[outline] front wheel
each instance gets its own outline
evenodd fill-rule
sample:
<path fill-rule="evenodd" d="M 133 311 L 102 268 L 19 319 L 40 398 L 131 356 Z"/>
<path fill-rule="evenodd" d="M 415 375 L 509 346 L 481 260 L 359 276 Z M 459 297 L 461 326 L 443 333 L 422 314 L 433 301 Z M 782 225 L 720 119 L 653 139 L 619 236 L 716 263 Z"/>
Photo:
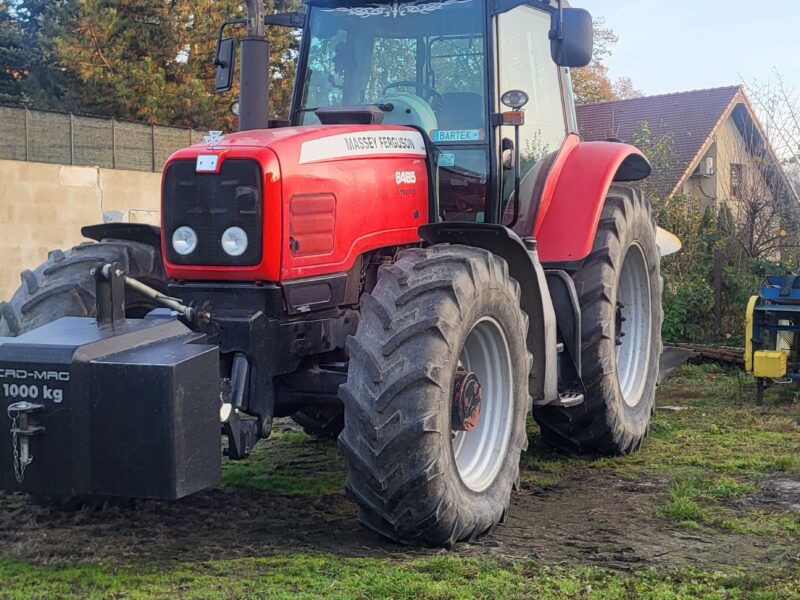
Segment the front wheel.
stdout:
<path fill-rule="evenodd" d="M 541 428 L 544 441 L 568 453 L 614 455 L 632 452 L 639 448 L 647 432 L 654 404 L 661 349 L 661 327 L 662 321 L 660 259 L 656 241 L 656 227 L 649 204 L 634 187 L 614 184 L 609 191 L 601 215 L 592 251 L 573 277 L 581 308 L 582 346 L 581 360 L 586 393 L 584 403 L 576 407 L 545 406 L 534 409 L 534 416 Z"/>
<path fill-rule="evenodd" d="M 473 538 L 492 529 L 506 514 L 513 486 L 518 482 L 520 452 L 527 446 L 526 417 L 529 408 L 528 379 L 531 364 L 526 345 L 528 320 L 520 305 L 519 284 L 509 277 L 506 261 L 484 250 L 462 246 L 439 245 L 403 252 L 397 262 L 381 269 L 375 290 L 363 298 L 361 320 L 356 335 L 349 340 L 350 363 L 347 383 L 340 388 L 345 405 L 345 426 L 339 440 L 348 461 L 347 490 L 359 505 L 359 520 L 369 528 L 390 539 L 409 544 L 448 545 Z"/>

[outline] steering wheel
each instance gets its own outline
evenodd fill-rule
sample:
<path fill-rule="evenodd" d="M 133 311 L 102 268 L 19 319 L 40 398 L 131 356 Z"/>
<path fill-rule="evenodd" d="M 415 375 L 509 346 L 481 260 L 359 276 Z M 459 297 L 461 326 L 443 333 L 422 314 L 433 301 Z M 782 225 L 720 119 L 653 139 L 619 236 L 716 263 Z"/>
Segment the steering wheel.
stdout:
<path fill-rule="evenodd" d="M 419 83 L 415 81 L 396 81 L 386 85 L 383 91 L 383 95 L 387 94 L 389 89 L 397 87 L 414 87 L 418 96 L 424 99 L 430 98 L 429 102 L 434 110 L 438 111 L 443 108 L 445 101 L 443 95 L 430 85 L 423 83 Z M 422 95 L 421 91 L 427 91 L 427 97 Z"/>

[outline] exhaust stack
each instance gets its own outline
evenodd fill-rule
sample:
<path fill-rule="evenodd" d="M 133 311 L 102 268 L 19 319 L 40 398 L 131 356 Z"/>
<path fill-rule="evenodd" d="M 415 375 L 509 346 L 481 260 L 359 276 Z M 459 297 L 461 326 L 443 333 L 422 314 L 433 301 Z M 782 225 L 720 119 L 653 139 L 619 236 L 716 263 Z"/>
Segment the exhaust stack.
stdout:
<path fill-rule="evenodd" d="M 269 120 L 269 44 L 265 35 L 265 8 L 263 0 L 247 0 L 248 15 L 247 22 L 247 36 L 240 42 L 241 52 L 240 90 L 239 101 L 239 130 L 267 129 Z"/>

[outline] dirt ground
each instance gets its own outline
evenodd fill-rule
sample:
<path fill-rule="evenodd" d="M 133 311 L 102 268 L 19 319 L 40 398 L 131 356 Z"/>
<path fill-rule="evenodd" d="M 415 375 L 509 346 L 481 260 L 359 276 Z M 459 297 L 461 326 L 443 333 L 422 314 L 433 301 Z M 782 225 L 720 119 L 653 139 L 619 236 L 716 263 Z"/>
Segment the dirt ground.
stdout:
<path fill-rule="evenodd" d="M 215 558 L 263 555 L 275 552 L 321 552 L 360 557 L 406 558 L 439 552 L 431 549 L 413 549 L 386 542 L 358 525 L 355 505 L 342 493 L 310 497 L 277 496 L 258 489 L 228 487 L 204 492 L 176 502 L 146 501 L 68 511 L 31 504 L 23 495 L 0 496 L 0 546 L 6 553 L 42 563 L 64 563 L 106 561 L 122 564 L 137 562 L 195 562 Z M 730 567 L 789 567 L 800 565 L 800 544 L 710 530 L 690 531 L 654 516 L 654 507 L 665 492 L 665 482 L 656 480 L 629 481 L 603 469 L 588 469 L 567 478 L 551 490 L 528 484 L 513 496 L 509 519 L 491 534 L 474 543 L 459 545 L 454 551 L 465 556 L 494 555 L 511 558 L 535 558 L 554 565 L 591 564 L 631 571 L 649 566 L 724 570 Z M 800 511 L 800 482 L 790 479 L 776 479 L 763 484 L 757 495 L 735 501 L 744 508 L 779 507 Z"/>

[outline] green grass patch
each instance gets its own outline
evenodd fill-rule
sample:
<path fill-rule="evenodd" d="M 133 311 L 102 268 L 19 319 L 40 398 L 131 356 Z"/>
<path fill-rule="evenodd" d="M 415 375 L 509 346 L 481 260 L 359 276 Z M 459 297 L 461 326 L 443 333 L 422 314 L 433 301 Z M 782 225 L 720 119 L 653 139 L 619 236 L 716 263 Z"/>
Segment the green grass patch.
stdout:
<path fill-rule="evenodd" d="M 600 459 L 567 457 L 549 450 L 537 439 L 538 430 L 534 423 L 529 428 L 534 441 L 522 461 L 522 480 L 543 486 L 561 484 L 570 477 L 577 478 L 588 469 L 605 469 L 624 479 L 667 481 L 667 491 L 655 512 L 663 518 L 688 527 L 712 527 L 744 533 L 789 536 L 800 539 L 795 518 L 778 511 L 749 515 L 745 509 L 733 510 L 732 502 L 757 492 L 757 481 L 774 477 L 799 477 L 800 471 L 800 405 L 792 400 L 796 397 L 781 389 L 770 389 L 763 407 L 755 406 L 754 381 L 750 376 L 710 364 L 681 366 L 658 390 L 657 407 L 686 407 L 679 410 L 657 408 L 650 427 L 649 435 L 640 451 L 630 456 Z"/>
<path fill-rule="evenodd" d="M 648 599 L 734 598 L 800 599 L 800 574 L 776 573 L 752 577 L 740 573 L 724 574 L 688 570 L 670 573 L 648 570 L 627 574 L 592 567 L 564 568 L 547 567 L 534 562 L 503 562 L 493 559 L 460 558 L 450 554 L 403 561 L 395 561 L 365 558 L 345 558 L 327 555 L 290 554 L 276 556 L 173 565 L 163 569 L 148 567 L 118 569 L 106 564 L 81 565 L 72 567 L 40 566 L 11 558 L 0 558 L 0 598 L 13 599 L 60 598 L 121 598 L 140 599 L 170 597 L 214 599 L 247 598 L 408 599 L 530 598 Z"/>
<path fill-rule="evenodd" d="M 223 460 L 222 481 L 224 487 L 246 487 L 256 489 L 276 495 L 295 496 L 313 496 L 337 493 L 342 493 L 344 487 L 345 467 L 334 441 L 314 438 L 301 431 L 275 431 L 269 439 L 258 444 L 249 458 L 241 461 Z"/>

